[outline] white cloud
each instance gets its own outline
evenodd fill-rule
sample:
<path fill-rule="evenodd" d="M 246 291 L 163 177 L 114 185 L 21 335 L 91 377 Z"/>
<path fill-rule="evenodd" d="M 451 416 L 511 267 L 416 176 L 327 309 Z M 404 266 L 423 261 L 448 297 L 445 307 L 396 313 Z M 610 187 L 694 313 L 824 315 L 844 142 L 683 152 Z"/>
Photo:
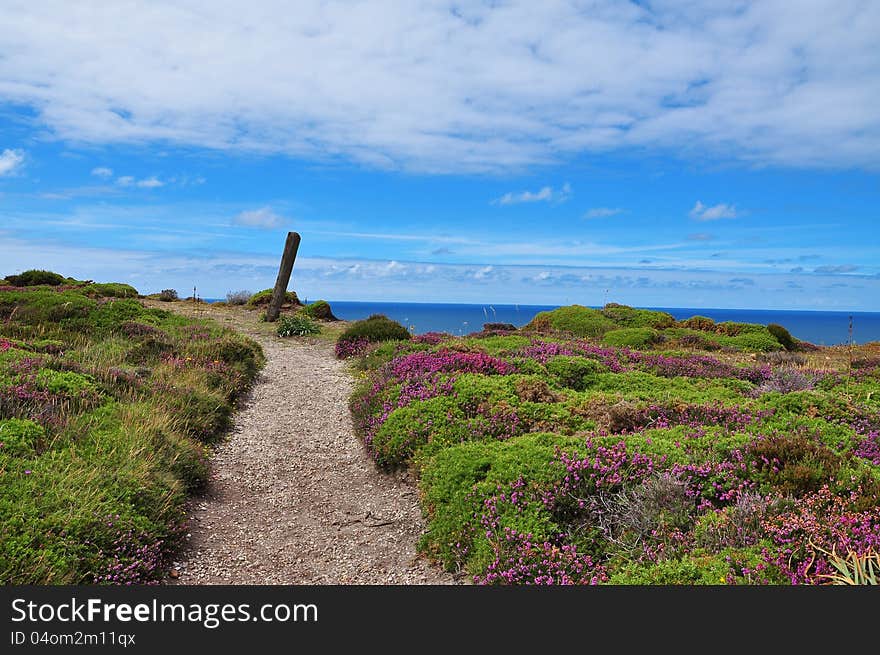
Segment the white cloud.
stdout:
<path fill-rule="evenodd" d="M 589 219 L 592 218 L 601 218 L 614 216 L 623 212 L 623 209 L 619 208 L 597 207 L 596 208 L 592 208 L 585 213 L 584 217 Z"/>
<path fill-rule="evenodd" d="M 302 0 L 294 13 L 283 0 L 254 3 L 212 3 L 210 13 L 202 0 L 161 3 L 134 0 L 122 4 L 13 2 L 0 33 L 0 101 L 30 105 L 40 122 L 63 139 L 98 144 L 155 142 L 251 152 L 280 153 L 311 159 L 348 159 L 373 167 L 450 172 L 513 169 L 611 149 L 658 149 L 751 163 L 822 167 L 880 166 L 880 48 L 880 4 L 855 0 L 816 0 L 806 5 L 785 0 L 639 3 L 599 0 L 590 3 L 548 2 L 460 3 L 453 9 L 447 1 L 342 3 Z"/>
<path fill-rule="evenodd" d="M 739 214 L 735 206 L 723 203 L 720 203 L 713 206 L 706 206 L 699 199 L 689 213 L 689 217 L 702 221 L 710 221 L 722 219 L 729 219 L 736 218 Z"/>
<path fill-rule="evenodd" d="M 24 162 L 24 151 L 17 149 L 4 149 L 0 155 L 0 177 L 13 174 Z"/>
<path fill-rule="evenodd" d="M 559 203 L 564 202 L 571 196 L 571 184 L 565 183 L 561 189 L 555 190 L 549 186 L 545 186 L 536 192 L 524 191 L 515 193 L 511 191 L 492 201 L 492 204 L 505 205 L 538 202 L 552 202 Z"/>
<path fill-rule="evenodd" d="M 154 176 L 142 179 L 137 179 L 133 176 L 127 175 L 125 176 L 121 176 L 116 179 L 116 184 L 125 187 L 133 187 L 152 189 L 162 187 L 166 183 Z"/>
<path fill-rule="evenodd" d="M 273 229 L 279 227 L 285 219 L 276 213 L 268 206 L 253 210 L 243 211 L 236 216 L 233 221 L 235 224 L 248 227 L 254 227 L 266 229 Z"/>
<path fill-rule="evenodd" d="M 106 167 L 96 167 L 91 170 L 91 175 L 106 179 L 112 177 L 113 173 L 113 169 Z"/>
<path fill-rule="evenodd" d="M 154 176 L 137 181 L 136 185 L 141 188 L 156 188 L 164 186 L 165 183 Z"/>

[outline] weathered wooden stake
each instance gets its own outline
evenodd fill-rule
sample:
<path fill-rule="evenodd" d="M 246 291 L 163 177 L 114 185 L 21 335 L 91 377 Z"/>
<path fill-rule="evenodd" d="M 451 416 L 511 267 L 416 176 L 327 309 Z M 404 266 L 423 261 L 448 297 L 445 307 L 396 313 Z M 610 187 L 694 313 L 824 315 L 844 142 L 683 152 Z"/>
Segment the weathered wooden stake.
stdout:
<path fill-rule="evenodd" d="M 297 232 L 289 232 L 287 237 L 283 254 L 271 300 L 266 315 L 266 321 L 271 322 L 277 320 L 280 310 L 285 298 L 289 281 L 301 238 Z"/>

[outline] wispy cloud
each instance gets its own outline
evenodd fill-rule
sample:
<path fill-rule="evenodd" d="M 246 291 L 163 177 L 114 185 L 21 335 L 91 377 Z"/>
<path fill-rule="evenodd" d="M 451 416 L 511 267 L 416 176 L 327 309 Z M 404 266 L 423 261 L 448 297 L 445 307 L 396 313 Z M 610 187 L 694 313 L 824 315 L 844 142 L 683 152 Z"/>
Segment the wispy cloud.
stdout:
<path fill-rule="evenodd" d="M 102 167 L 96 167 L 91 170 L 91 175 L 105 179 L 108 179 L 113 176 L 113 170 L 108 167 L 100 166 Z"/>
<path fill-rule="evenodd" d="M 729 219 L 736 218 L 739 214 L 735 206 L 725 203 L 721 203 L 711 206 L 704 205 L 699 199 L 689 213 L 691 218 L 701 221 L 712 221 L 722 219 Z"/>
<path fill-rule="evenodd" d="M 234 224 L 247 227 L 253 227 L 265 229 L 274 229 L 280 227 L 283 223 L 285 219 L 269 207 L 268 206 L 253 210 L 241 211 L 233 220 Z"/>
<path fill-rule="evenodd" d="M 155 176 L 147 177 L 149 178 L 138 179 L 129 175 L 117 177 L 116 181 L 117 185 L 124 187 L 132 187 L 152 189 L 165 186 L 165 182 Z"/>
<path fill-rule="evenodd" d="M 847 264 L 843 265 L 831 265 L 821 266 L 814 268 L 814 273 L 827 274 L 843 274 L 857 271 L 861 267 L 854 265 Z"/>
<path fill-rule="evenodd" d="M 692 241 L 703 242 L 710 241 L 714 239 L 714 235 L 707 233 L 695 233 L 687 235 L 688 240 Z"/>
<path fill-rule="evenodd" d="M 566 201 L 570 197 L 572 192 L 570 184 L 566 183 L 561 189 L 555 190 L 550 186 L 545 186 L 534 192 L 528 190 L 519 192 L 509 192 L 498 198 L 492 201 L 492 204 L 501 205 L 509 205 L 526 203 L 543 202 L 561 203 Z"/>
<path fill-rule="evenodd" d="M 12 175 L 23 163 L 25 159 L 24 151 L 17 149 L 4 149 L 0 155 L 0 176 Z"/>
<path fill-rule="evenodd" d="M 585 213 L 584 218 L 590 219 L 595 218 L 601 218 L 614 216 L 622 213 L 624 210 L 621 208 L 596 207 L 590 209 Z"/>

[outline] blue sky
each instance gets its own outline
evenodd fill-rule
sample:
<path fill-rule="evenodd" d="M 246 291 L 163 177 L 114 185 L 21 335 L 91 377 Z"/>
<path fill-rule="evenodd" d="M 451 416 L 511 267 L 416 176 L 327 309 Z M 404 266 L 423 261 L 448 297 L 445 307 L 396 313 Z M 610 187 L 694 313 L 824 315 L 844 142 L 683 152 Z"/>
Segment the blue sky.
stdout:
<path fill-rule="evenodd" d="M 880 48 L 880 5 L 855 2 L 691 2 L 418 3 L 302 3 L 294 15 L 281 3 L 137 2 L 101 7 L 79 3 L 6 3 L 0 47 L 0 274 L 38 266 L 81 278 L 128 281 L 145 293 L 170 287 L 207 297 L 272 286 L 286 231 L 297 230 L 303 238 L 290 287 L 309 299 L 545 304 L 618 302 L 649 306 L 880 310 Z"/>

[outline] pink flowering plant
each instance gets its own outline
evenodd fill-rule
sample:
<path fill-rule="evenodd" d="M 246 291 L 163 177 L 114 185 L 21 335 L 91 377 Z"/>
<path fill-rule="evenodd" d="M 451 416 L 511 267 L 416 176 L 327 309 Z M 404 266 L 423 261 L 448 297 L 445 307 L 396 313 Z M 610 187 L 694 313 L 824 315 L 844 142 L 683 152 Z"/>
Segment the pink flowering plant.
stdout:
<path fill-rule="evenodd" d="M 810 357 L 749 357 L 741 353 L 669 352 L 608 346 L 593 339 L 544 333 L 538 336 L 507 330 L 455 338 L 426 336 L 418 351 L 400 352 L 366 367 L 367 376 L 350 402 L 356 429 L 373 457 L 382 468 L 408 466 L 418 475 L 428 527 L 419 544 L 422 550 L 451 570 L 468 572 L 478 584 L 821 584 L 830 581 L 828 551 L 861 556 L 877 550 L 877 508 L 880 504 L 880 379 L 870 359 L 864 368 L 816 367 Z M 742 327 L 743 336 L 758 334 L 756 329 Z"/>

